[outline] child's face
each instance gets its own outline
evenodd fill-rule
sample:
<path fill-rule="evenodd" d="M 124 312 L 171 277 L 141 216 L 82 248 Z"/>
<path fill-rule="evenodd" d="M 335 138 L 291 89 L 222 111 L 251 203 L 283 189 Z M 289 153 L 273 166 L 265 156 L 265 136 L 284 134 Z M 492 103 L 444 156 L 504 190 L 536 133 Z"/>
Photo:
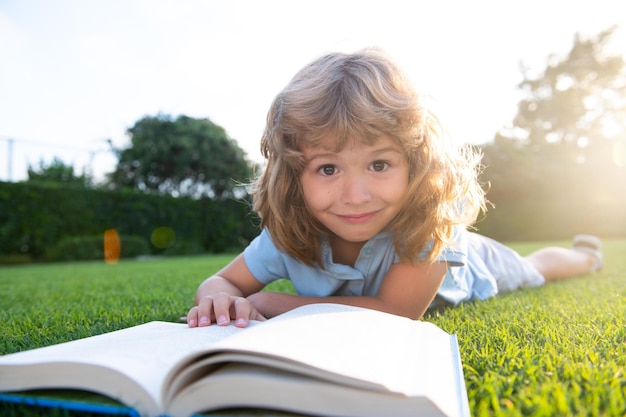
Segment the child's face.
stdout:
<path fill-rule="evenodd" d="M 384 229 L 402 208 L 408 188 L 409 167 L 402 150 L 391 138 L 383 136 L 372 147 L 354 140 L 339 152 L 332 151 L 333 146 L 307 147 L 303 150 L 307 162 L 301 180 L 305 201 L 311 213 L 337 237 L 348 242 L 365 242 Z M 328 138 L 325 143 L 332 144 L 332 138 Z"/>

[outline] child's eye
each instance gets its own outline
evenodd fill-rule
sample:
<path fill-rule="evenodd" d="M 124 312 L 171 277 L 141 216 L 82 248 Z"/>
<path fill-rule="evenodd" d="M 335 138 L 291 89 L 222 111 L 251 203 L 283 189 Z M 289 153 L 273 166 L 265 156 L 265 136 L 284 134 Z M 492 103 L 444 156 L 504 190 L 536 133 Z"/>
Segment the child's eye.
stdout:
<path fill-rule="evenodd" d="M 378 172 L 382 172 L 386 170 L 388 166 L 388 163 L 383 161 L 374 161 L 371 165 L 371 169 L 374 171 Z"/>
<path fill-rule="evenodd" d="M 335 166 L 333 165 L 327 164 L 329 165 L 324 165 L 319 168 L 318 167 L 318 172 L 322 173 L 321 174 L 326 176 L 330 176 L 336 173 L 337 170 Z"/>

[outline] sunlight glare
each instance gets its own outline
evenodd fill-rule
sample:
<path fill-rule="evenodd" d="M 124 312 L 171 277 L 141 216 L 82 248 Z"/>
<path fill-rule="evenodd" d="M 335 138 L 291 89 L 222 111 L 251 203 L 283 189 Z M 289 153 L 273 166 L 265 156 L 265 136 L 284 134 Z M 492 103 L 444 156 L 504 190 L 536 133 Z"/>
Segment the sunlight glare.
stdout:
<path fill-rule="evenodd" d="M 615 143 L 613 147 L 613 153 L 612 151 L 613 160 L 616 165 L 620 167 L 626 167 L 626 140 L 620 140 Z"/>

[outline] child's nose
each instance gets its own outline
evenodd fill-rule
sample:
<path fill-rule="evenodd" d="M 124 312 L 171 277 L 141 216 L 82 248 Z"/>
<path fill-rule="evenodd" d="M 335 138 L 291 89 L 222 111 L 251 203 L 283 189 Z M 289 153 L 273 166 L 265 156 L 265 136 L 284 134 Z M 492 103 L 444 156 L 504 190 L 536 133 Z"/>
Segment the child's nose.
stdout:
<path fill-rule="evenodd" d="M 344 183 L 343 192 L 343 202 L 347 204 L 361 204 L 370 200 L 371 200 L 371 192 L 369 184 L 367 180 L 364 176 L 357 175 L 348 177 Z"/>

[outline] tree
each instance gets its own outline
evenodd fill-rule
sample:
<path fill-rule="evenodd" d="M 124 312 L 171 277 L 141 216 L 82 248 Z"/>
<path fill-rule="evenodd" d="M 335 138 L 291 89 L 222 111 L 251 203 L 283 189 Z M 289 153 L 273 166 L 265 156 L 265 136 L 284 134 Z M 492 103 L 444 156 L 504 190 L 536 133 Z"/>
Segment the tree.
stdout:
<path fill-rule="evenodd" d="M 531 75 L 531 69 L 522 67 L 523 80 L 518 86 L 522 96 L 512 125 L 496 134 L 494 141 L 483 146 L 485 171 L 482 179 L 491 184 L 488 199 L 503 210 L 495 213 L 496 220 L 503 213 L 499 227 L 518 229 L 514 236 L 497 235 L 498 231 L 493 232 L 494 237 L 501 239 L 545 238 L 560 227 L 559 237 L 584 230 L 606 235 L 626 228 L 626 219 L 623 215 L 623 206 L 626 202 L 626 160 L 623 155 L 626 144 L 626 70 L 624 56 L 609 53 L 611 37 L 616 28 L 612 28 L 590 37 L 575 35 L 573 47 L 565 57 L 549 56 L 544 70 Z M 493 220 L 491 228 L 497 229 Z"/>
<path fill-rule="evenodd" d="M 72 165 L 66 165 L 62 160 L 56 157 L 50 162 L 50 164 L 46 166 L 43 160 L 40 161 L 38 171 L 29 165 L 27 172 L 28 176 L 27 182 L 35 182 L 60 183 L 89 188 L 93 185 L 93 181 L 90 175 L 84 173 L 80 175 L 74 174 L 74 169 Z"/>
<path fill-rule="evenodd" d="M 195 119 L 182 115 L 174 119 L 170 116 L 160 114 L 154 117 L 146 116 L 135 123 L 128 131 L 132 144 L 126 149 L 117 150 L 119 160 L 115 171 L 108 175 L 110 183 L 116 187 L 137 189 L 152 193 L 200 197 L 225 198 L 233 195 L 240 184 L 249 180 L 253 171 L 253 166 L 246 158 L 245 152 L 226 133 L 224 129 L 207 119 Z"/>
<path fill-rule="evenodd" d="M 523 95 L 512 126 L 497 133 L 494 142 L 484 146 L 485 160 L 491 179 L 496 180 L 509 176 L 513 164 L 522 164 L 525 169 L 520 174 L 519 182 L 567 177 L 598 167 L 607 172 L 607 165 L 616 165 L 615 155 L 626 140 L 626 69 L 623 55 L 609 54 L 610 39 L 616 28 L 611 28 L 594 36 L 586 38 L 577 33 L 570 51 L 564 59 L 553 55 L 548 58 L 546 68 L 533 78 L 530 68 L 522 68 L 523 80 L 518 87 Z"/>
<path fill-rule="evenodd" d="M 566 152 L 570 158 L 583 162 L 587 159 L 587 153 L 592 152 L 595 146 L 603 147 L 606 140 L 618 140 L 626 135 L 626 73 L 624 65 L 624 56 L 608 53 L 609 42 L 616 28 L 611 28 L 587 39 L 577 34 L 572 48 L 566 58 L 560 58 L 555 55 L 549 57 L 546 69 L 534 78 L 528 68 L 521 68 L 524 78 L 518 87 L 524 95 L 518 106 L 518 112 L 513 122 L 513 129 L 499 134 L 512 139 L 521 139 L 538 151 L 548 151 L 552 144 L 563 145 L 558 147 L 558 152 L 562 154 Z"/>

